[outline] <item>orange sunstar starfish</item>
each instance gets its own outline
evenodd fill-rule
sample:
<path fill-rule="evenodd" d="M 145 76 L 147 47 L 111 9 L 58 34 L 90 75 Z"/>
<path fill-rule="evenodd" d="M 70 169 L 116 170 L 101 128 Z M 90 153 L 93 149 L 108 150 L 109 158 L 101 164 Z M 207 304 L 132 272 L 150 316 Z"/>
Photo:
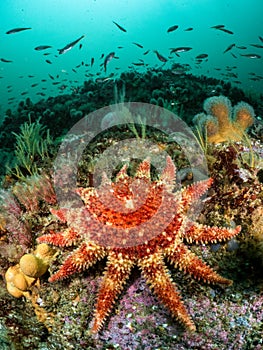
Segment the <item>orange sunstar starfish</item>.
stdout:
<path fill-rule="evenodd" d="M 135 265 L 139 267 L 143 275 L 158 297 L 170 310 L 173 315 L 190 330 L 195 330 L 195 326 L 185 307 L 178 291 L 165 265 L 165 257 L 171 263 L 196 278 L 207 282 L 230 285 L 231 281 L 220 276 L 188 249 L 184 241 L 199 243 L 212 243 L 232 238 L 240 232 L 240 226 L 233 229 L 204 226 L 193 221 L 188 217 L 187 212 L 192 203 L 198 199 L 212 183 L 212 179 L 201 181 L 173 193 L 175 178 L 175 167 L 170 157 L 167 157 L 166 165 L 158 181 L 150 181 L 150 160 L 145 160 L 140 164 L 134 177 L 127 176 L 126 165 L 120 170 L 114 183 L 104 177 L 102 184 L 98 189 L 92 188 L 80 188 L 76 190 L 85 204 L 83 208 L 51 210 L 60 220 L 68 223 L 68 228 L 61 232 L 51 233 L 38 238 L 38 243 L 43 242 L 62 247 L 74 245 L 79 245 L 66 259 L 58 271 L 49 278 L 51 282 L 67 277 L 72 274 L 88 268 L 102 258 L 107 256 L 107 265 L 103 280 L 99 289 L 96 308 L 92 328 L 92 332 L 96 333 L 100 330 L 107 316 L 110 312 L 127 279 Z"/>

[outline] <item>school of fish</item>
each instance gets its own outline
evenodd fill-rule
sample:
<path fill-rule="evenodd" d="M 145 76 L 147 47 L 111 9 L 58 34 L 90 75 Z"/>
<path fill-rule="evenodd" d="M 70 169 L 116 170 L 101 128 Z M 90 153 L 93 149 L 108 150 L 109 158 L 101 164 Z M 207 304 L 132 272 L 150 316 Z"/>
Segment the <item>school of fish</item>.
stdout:
<path fill-rule="evenodd" d="M 104 76 L 108 71 L 108 66 L 112 64 L 111 62 L 120 58 L 115 51 L 121 52 L 124 48 L 123 46 L 118 46 L 110 52 L 102 53 L 99 58 L 91 57 L 89 63 L 82 61 L 79 64 L 72 68 L 72 72 L 77 74 L 80 67 L 85 67 L 84 77 L 93 79 L 97 82 L 103 83 L 115 78 L 120 67 L 116 66 L 114 68 L 116 72 Z M 181 58 L 181 55 L 193 50 L 195 47 L 183 46 L 171 47 L 166 55 L 157 48 L 143 48 L 146 46 L 140 42 L 134 41 L 129 43 L 141 50 L 142 57 L 130 64 L 127 68 L 132 70 L 140 68 L 151 69 L 151 67 L 144 57 L 148 56 L 151 52 L 157 58 L 156 67 L 162 68 L 169 63 L 173 64 L 177 58 Z M 44 56 L 44 60 L 48 65 L 53 65 L 53 60 L 73 49 L 77 46 L 80 51 L 85 41 L 85 33 L 76 38 L 67 42 L 61 48 L 57 48 L 55 53 L 51 52 L 54 46 L 47 42 L 31 48 Z M 262 58 L 260 53 L 254 49 L 259 50 L 263 49 L 263 37 L 258 34 L 257 42 L 251 43 L 245 46 L 241 45 L 237 42 L 233 42 L 225 48 L 222 54 L 230 55 L 235 59 L 239 58 L 244 59 L 258 60 Z M 62 69 L 57 75 L 48 74 L 48 78 L 52 80 L 52 85 L 58 85 L 58 88 L 61 93 L 66 89 L 73 90 L 72 84 L 77 83 L 78 80 L 61 79 L 61 73 L 68 74 L 68 72 Z M 228 80 L 232 83 L 237 84 L 242 84 L 238 77 L 236 64 L 232 66 L 220 67 L 214 67 L 214 70 L 219 72 L 223 80 Z M 197 67 L 208 61 L 209 56 L 207 52 L 201 52 L 192 58 L 193 64 Z M 218 24 L 208 28 L 228 35 L 232 37 L 235 33 L 222 24 Z M 33 32 L 33 27 L 17 27 L 6 31 L 5 35 L 12 35 L 23 32 L 29 31 Z M 170 25 L 166 30 L 166 35 L 174 36 L 174 40 L 176 43 L 176 33 L 181 29 L 178 24 Z M 191 70 L 191 65 L 183 63 L 181 68 L 173 71 L 174 75 L 182 75 Z M 255 82 L 263 81 L 263 76 L 252 72 L 248 72 L 248 79 Z M 128 31 L 124 26 L 113 20 L 112 22 L 116 29 L 120 31 L 125 35 Z M 0 57 L 0 61 L 4 64 L 10 64 L 15 62 L 15 58 Z M 36 88 L 49 80 L 44 78 L 39 81 L 31 83 L 30 88 Z M 43 97 L 46 96 L 47 87 L 43 86 L 36 94 Z M 185 32 L 192 32 L 194 27 L 181 28 Z M 95 63 L 98 70 L 96 73 L 90 72 Z M 33 75 L 24 76 L 22 75 L 17 78 L 37 78 Z M 12 85 L 7 85 L 7 92 L 12 93 Z M 8 104 L 12 104 L 15 98 L 10 96 Z M 21 91 L 21 96 L 28 94 L 29 90 Z M 0 75 L 0 79 L 5 78 Z"/>

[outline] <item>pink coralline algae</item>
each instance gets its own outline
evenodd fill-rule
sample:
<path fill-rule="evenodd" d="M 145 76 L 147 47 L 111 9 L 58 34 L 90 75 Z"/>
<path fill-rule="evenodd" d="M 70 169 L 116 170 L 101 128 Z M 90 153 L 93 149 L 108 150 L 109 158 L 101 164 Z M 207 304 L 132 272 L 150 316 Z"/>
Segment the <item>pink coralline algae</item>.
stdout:
<path fill-rule="evenodd" d="M 155 298 L 151 295 L 149 291 L 143 287 L 144 280 L 138 279 L 129 287 L 126 295 L 121 299 L 117 314 L 111 318 L 108 325 L 108 329 L 103 332 L 99 339 L 108 344 L 114 344 L 114 348 L 119 350 L 126 349 L 174 349 L 179 350 L 194 349 L 209 350 L 214 349 L 231 350 L 254 349 L 261 350 L 263 347 L 263 342 L 261 337 L 263 314 L 263 296 L 252 292 L 248 298 L 238 302 L 235 299 L 242 297 L 240 294 L 232 295 L 233 300 L 223 300 L 214 293 L 216 300 L 202 293 L 196 293 L 187 301 L 190 313 L 195 315 L 198 326 L 197 332 L 191 333 L 187 331 L 183 331 L 178 325 L 173 323 L 165 309 L 157 305 Z M 246 345 L 251 346 L 246 348 Z"/>

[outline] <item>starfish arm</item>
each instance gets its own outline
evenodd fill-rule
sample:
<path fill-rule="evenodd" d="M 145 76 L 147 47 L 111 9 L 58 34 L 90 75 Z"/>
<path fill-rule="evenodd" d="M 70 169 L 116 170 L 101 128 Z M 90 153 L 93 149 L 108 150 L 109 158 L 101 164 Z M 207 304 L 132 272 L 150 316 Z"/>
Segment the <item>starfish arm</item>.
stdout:
<path fill-rule="evenodd" d="M 184 208 L 184 212 L 188 210 L 190 205 L 196 200 L 203 195 L 213 182 L 213 178 L 208 178 L 208 179 L 200 181 L 188 186 L 183 188 L 181 192 L 181 200 L 182 208 Z"/>
<path fill-rule="evenodd" d="M 63 208 L 59 209 L 50 208 L 50 212 L 57 218 L 61 221 L 65 223 L 66 222 L 67 222 L 66 216 L 68 212 L 68 209 L 67 208 Z"/>
<path fill-rule="evenodd" d="M 97 245 L 92 242 L 85 243 L 84 241 L 79 248 L 72 252 L 72 253 L 64 262 L 59 270 L 49 278 L 49 282 L 53 282 L 60 279 L 65 278 L 74 273 L 79 272 L 93 265 L 97 261 L 103 258 L 106 254 L 106 249 Z"/>
<path fill-rule="evenodd" d="M 151 255 L 144 258 L 140 259 L 139 264 L 143 275 L 160 300 L 169 308 L 173 315 L 189 329 L 193 331 L 197 330 L 183 303 L 175 285 L 169 275 L 166 267 L 163 260 L 163 256 L 159 253 L 156 253 Z"/>
<path fill-rule="evenodd" d="M 184 238 L 190 243 L 194 242 L 197 243 L 214 243 L 233 238 L 234 237 L 241 231 L 241 226 L 237 226 L 236 228 L 220 228 L 215 226 L 211 227 L 207 226 L 194 222 L 189 221 L 186 228 L 183 233 L 182 236 Z"/>
<path fill-rule="evenodd" d="M 92 333 L 97 333 L 102 326 L 106 318 L 123 288 L 124 284 L 129 276 L 132 268 L 134 264 L 134 259 L 130 258 L 130 256 L 120 252 L 110 251 L 108 258 L 107 267 L 100 287 L 97 300 L 92 328 L 91 329 Z"/>
<path fill-rule="evenodd" d="M 150 180 L 150 162 L 149 158 L 148 158 L 144 160 L 144 161 L 140 163 L 135 175 L 135 178 Z"/>
<path fill-rule="evenodd" d="M 67 247 L 76 244 L 79 240 L 81 238 L 79 234 L 71 228 L 67 228 L 62 232 L 53 232 L 52 230 L 50 234 L 48 234 L 44 235 L 38 238 L 37 237 L 37 242 L 40 243 L 46 243 L 62 247 Z"/>
<path fill-rule="evenodd" d="M 176 247 L 166 252 L 166 255 L 168 259 L 175 267 L 179 266 L 179 269 L 190 274 L 198 280 L 202 279 L 204 281 L 208 283 L 216 283 L 228 285 L 232 285 L 232 281 L 222 277 L 218 274 L 211 268 L 205 263 L 201 260 L 193 253 L 183 244 L 178 244 Z"/>
<path fill-rule="evenodd" d="M 172 190 L 172 188 L 174 188 L 176 177 L 176 169 L 174 164 L 170 156 L 167 156 L 166 161 L 166 165 L 162 173 L 159 181 L 160 183 L 164 183 L 166 186 L 166 188 Z"/>

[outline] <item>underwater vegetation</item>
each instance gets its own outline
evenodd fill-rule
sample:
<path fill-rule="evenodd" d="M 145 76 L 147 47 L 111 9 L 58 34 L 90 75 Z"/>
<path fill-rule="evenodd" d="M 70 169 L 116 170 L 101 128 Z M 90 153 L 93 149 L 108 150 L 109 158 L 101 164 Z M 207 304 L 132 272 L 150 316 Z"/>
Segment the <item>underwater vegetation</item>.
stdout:
<path fill-rule="evenodd" d="M 29 117 L 29 122 L 25 122 L 20 128 L 20 133 L 13 133 L 16 139 L 14 155 L 15 155 L 15 164 L 12 164 L 12 169 L 8 169 L 14 172 L 14 176 L 19 179 L 23 179 L 24 177 L 23 171 L 27 175 L 35 175 L 39 173 L 37 166 L 40 160 L 44 160 L 49 158 L 49 154 L 52 142 L 48 129 L 40 123 L 40 119 L 34 122 L 31 122 Z M 43 134 L 46 132 L 46 135 Z"/>

